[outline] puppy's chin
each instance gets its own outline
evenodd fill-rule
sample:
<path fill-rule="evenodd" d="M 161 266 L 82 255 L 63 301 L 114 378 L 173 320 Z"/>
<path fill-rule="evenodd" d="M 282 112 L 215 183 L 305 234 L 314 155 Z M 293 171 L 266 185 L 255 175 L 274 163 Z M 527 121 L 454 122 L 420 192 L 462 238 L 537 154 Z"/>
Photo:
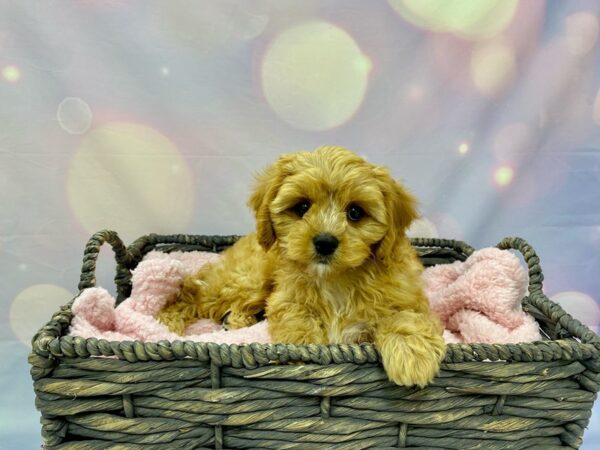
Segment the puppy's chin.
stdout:
<path fill-rule="evenodd" d="M 331 264 L 324 262 L 313 262 L 308 265 L 308 271 L 310 275 L 315 276 L 321 278 L 331 274 L 333 271 Z"/>

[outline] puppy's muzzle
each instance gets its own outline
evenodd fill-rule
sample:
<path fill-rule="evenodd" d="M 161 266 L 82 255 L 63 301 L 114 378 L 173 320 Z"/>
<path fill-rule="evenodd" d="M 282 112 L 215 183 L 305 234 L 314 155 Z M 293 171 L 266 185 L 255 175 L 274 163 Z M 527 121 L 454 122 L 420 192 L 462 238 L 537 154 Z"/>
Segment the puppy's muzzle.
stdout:
<path fill-rule="evenodd" d="M 313 241 L 317 254 L 321 256 L 328 256 L 334 253 L 337 248 L 339 244 L 338 239 L 334 236 L 327 233 L 323 233 L 316 236 Z"/>

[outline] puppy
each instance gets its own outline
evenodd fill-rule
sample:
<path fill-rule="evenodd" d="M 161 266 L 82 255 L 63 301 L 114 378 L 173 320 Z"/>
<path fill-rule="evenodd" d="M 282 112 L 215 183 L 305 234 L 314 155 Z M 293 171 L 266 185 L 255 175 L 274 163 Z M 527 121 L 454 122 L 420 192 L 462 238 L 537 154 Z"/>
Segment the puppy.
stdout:
<path fill-rule="evenodd" d="M 441 322 L 431 313 L 421 283 L 422 266 L 404 231 L 417 216 L 415 199 L 381 167 L 370 164 L 348 150 L 338 147 L 321 147 L 314 151 L 284 155 L 259 176 L 249 203 L 256 216 L 256 232 L 242 238 L 225 252 L 217 263 L 205 266 L 194 276 L 185 280 L 180 298 L 161 313 L 159 319 L 181 335 L 186 326 L 201 317 L 221 321 L 225 318 L 230 329 L 256 323 L 255 315 L 265 309 L 270 334 L 274 342 L 302 344 L 352 343 L 373 342 L 379 350 L 389 379 L 398 384 L 424 386 L 434 378 L 445 353 Z"/>

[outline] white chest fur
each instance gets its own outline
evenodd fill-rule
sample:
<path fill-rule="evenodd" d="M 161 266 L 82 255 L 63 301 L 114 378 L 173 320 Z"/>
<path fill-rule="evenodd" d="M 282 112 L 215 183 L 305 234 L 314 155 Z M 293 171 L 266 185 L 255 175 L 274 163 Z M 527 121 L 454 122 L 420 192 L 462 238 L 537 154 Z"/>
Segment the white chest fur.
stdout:
<path fill-rule="evenodd" d="M 341 343 L 343 320 L 347 315 L 348 311 L 348 295 L 338 284 L 321 280 L 319 284 L 320 293 L 322 298 L 330 307 L 331 314 L 325 324 L 327 329 L 329 343 Z"/>

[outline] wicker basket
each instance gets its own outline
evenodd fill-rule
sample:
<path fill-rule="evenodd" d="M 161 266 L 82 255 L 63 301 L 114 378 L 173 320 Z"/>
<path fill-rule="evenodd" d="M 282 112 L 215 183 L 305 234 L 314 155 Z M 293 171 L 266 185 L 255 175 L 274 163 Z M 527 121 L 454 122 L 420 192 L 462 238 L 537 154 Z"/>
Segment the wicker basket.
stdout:
<path fill-rule="evenodd" d="M 545 449 L 579 448 L 600 383 L 600 338 L 542 294 L 542 274 L 536 253 L 520 238 L 506 238 L 497 247 L 521 251 L 529 268 L 529 296 L 523 300 L 523 307 L 537 319 L 547 340 L 521 345 L 449 344 L 442 372 L 431 385 L 422 390 L 390 384 L 381 366 L 376 349 L 371 345 L 223 345 L 188 342 L 115 342 L 66 336 L 72 315 L 70 305 L 65 306 L 35 335 L 30 359 L 37 408 L 41 411 L 42 433 L 47 449 L 183 449 L 238 448 L 335 449 L 392 448 L 429 449 Z M 86 247 L 79 290 L 95 285 L 95 264 L 103 242 L 111 243 L 117 262 L 116 284 L 120 301 L 128 296 L 131 288 L 131 271 L 150 250 L 205 250 L 219 252 L 236 241 L 236 237 L 146 235 L 126 248 L 114 232 L 104 231 L 93 236 Z M 464 259 L 474 250 L 463 242 L 435 239 L 416 239 L 412 241 L 426 266 Z M 302 360 L 305 364 L 285 364 Z"/>

